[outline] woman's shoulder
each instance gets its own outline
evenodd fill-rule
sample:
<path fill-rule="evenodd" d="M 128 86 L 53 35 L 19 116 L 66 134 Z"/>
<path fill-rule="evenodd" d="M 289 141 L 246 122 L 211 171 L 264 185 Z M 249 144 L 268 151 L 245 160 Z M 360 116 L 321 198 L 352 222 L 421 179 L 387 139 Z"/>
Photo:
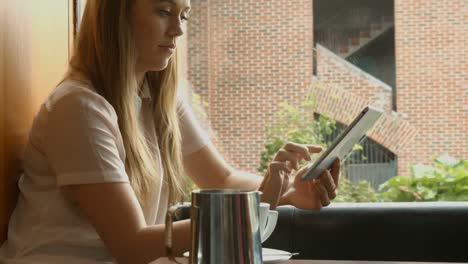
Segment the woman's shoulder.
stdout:
<path fill-rule="evenodd" d="M 96 107 L 104 109 L 113 112 L 113 108 L 104 97 L 97 93 L 91 82 L 82 80 L 76 80 L 66 79 L 59 84 L 52 92 L 47 99 L 44 104 L 45 108 L 49 111 L 52 111 L 56 105 L 60 104 L 63 105 L 67 105 L 71 108 L 75 107 L 77 104 L 81 105 L 95 108 Z"/>

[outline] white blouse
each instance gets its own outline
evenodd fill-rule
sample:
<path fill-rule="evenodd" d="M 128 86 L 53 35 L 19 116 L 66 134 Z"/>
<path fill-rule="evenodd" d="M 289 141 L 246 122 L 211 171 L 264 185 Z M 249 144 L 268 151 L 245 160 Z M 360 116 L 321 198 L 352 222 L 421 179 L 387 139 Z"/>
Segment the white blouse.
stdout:
<path fill-rule="evenodd" d="M 89 83 L 67 80 L 59 85 L 41 107 L 33 123 L 24 155 L 24 172 L 19 181 L 20 194 L 17 205 L 10 220 L 7 240 L 0 249 L 0 263 L 113 263 L 112 258 L 90 222 L 60 187 L 67 185 L 109 182 L 129 182 L 125 169 L 125 152 L 116 114 L 112 106 L 101 96 L 97 93 Z M 157 161 L 161 177 L 158 186 L 150 195 L 153 202 L 152 207 L 143 211 L 148 225 L 164 223 L 168 198 L 168 189 L 165 183 L 154 124 L 151 119 L 149 87 L 145 85 L 141 98 L 135 94 L 136 105 L 139 109 L 140 118 Z M 182 151 L 184 156 L 193 153 L 209 143 L 209 138 L 197 121 L 192 111 L 185 100 L 178 100 L 178 115 L 182 138 Z"/>

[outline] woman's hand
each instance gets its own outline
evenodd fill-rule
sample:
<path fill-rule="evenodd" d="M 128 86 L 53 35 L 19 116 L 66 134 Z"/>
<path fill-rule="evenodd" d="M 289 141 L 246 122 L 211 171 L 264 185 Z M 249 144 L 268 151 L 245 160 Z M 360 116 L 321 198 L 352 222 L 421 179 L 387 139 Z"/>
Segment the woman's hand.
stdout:
<path fill-rule="evenodd" d="M 304 175 L 309 166 L 300 169 L 295 175 L 292 186 L 291 185 L 282 196 L 280 203 L 293 205 L 299 208 L 305 209 L 320 210 L 321 208 L 329 205 L 331 200 L 336 197 L 336 189 L 338 185 L 340 165 L 340 160 L 336 159 L 333 163 L 330 168 L 324 172 L 316 179 L 311 179 L 303 181 L 301 179 L 302 175 Z"/>
<path fill-rule="evenodd" d="M 299 162 L 303 159 L 311 161 L 310 153 L 318 153 L 322 151 L 321 147 L 293 143 L 289 143 L 282 147 L 277 153 L 268 167 L 267 172 L 260 186 L 259 190 L 263 192 L 262 201 L 270 203 L 272 210 L 279 204 L 290 204 L 303 209 L 309 209 L 320 210 L 320 208 L 329 204 L 331 199 L 335 198 L 336 194 L 335 190 L 338 183 L 339 168 L 340 164 L 339 160 L 334 162 L 330 170 L 325 171 L 318 179 L 314 179 L 303 181 L 299 178 L 307 171 L 307 166 L 296 172 L 294 177 L 291 176 L 292 171 L 298 169 Z"/>

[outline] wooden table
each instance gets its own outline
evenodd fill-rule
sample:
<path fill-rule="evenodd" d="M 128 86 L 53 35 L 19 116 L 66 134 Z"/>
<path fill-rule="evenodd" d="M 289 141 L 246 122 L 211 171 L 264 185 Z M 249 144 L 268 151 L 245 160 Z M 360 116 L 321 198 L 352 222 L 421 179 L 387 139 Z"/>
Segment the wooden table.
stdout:
<path fill-rule="evenodd" d="M 384 264 L 444 264 L 441 262 L 402 262 L 394 261 L 396 262 L 382 261 L 344 261 L 324 260 L 288 260 L 290 261 L 281 262 L 281 264 L 369 264 L 373 263 Z M 175 263 L 170 261 L 166 258 L 161 258 L 157 260 L 150 263 L 151 264 L 173 264 Z M 188 259 L 184 258 L 177 258 L 178 261 L 182 264 L 188 264 Z M 455 263 L 445 263 L 448 264 L 457 264 Z"/>

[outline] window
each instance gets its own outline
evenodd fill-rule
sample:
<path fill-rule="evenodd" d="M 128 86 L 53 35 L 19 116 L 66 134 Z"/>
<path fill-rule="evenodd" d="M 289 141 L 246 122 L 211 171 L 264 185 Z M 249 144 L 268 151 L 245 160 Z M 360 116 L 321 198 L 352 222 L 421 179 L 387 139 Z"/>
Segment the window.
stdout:
<path fill-rule="evenodd" d="M 267 124 L 278 122 L 276 114 L 281 110 L 281 103 L 299 107 L 310 93 L 314 94 L 314 112 L 327 116 L 339 124 L 346 125 L 364 105 L 370 104 L 385 109 L 385 115 L 368 134 L 369 138 L 362 146 L 368 160 L 360 160 L 355 153 L 346 165 L 353 169 L 347 173 L 352 182 L 368 180 L 377 193 L 379 183 L 393 176 L 430 173 L 430 167 L 449 166 L 442 172 L 453 178 L 455 172 L 450 169 L 458 166 L 457 173 L 466 178 L 466 158 L 468 154 L 467 69 L 465 40 L 468 36 L 464 28 L 463 0 L 429 2 L 354 0 L 305 0 L 301 1 L 257 1 L 253 4 L 240 1 L 193 1 L 187 40 L 188 59 L 187 63 L 188 77 L 194 91 L 207 106 L 206 111 L 216 143 L 230 163 L 243 170 L 255 172 L 259 166 L 266 139 Z M 366 164 L 368 168 L 375 165 L 374 175 L 358 170 L 358 164 Z M 461 191 L 454 196 L 468 200 L 468 194 Z"/>

